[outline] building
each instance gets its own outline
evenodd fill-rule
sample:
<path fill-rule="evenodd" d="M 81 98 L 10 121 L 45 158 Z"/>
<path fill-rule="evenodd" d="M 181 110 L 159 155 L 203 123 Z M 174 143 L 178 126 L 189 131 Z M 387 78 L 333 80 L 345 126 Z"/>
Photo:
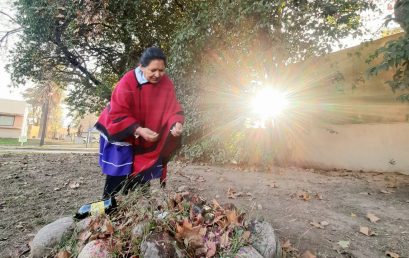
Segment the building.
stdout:
<path fill-rule="evenodd" d="M 25 136 L 27 128 L 27 124 L 28 106 L 25 101 L 21 101 L 5 99 L 0 99 L 0 138 L 18 138 L 21 136 Z"/>

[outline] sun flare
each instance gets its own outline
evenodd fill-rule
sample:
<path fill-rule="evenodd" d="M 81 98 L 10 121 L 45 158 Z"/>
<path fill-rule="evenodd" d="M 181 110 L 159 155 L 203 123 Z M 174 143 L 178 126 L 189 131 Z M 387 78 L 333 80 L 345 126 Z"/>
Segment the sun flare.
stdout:
<path fill-rule="evenodd" d="M 254 113 L 258 116 L 263 119 L 272 118 L 276 118 L 281 115 L 284 110 L 288 108 L 289 102 L 285 93 L 273 90 L 269 88 L 262 89 L 264 90 L 259 91 L 252 101 L 251 105 Z"/>

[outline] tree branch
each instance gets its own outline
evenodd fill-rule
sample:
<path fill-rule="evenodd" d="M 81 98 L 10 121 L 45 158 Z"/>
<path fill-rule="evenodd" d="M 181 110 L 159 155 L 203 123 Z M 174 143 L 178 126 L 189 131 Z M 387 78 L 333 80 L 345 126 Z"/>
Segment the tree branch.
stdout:
<path fill-rule="evenodd" d="M 67 46 L 65 46 L 61 39 L 62 35 L 62 30 L 68 25 L 68 21 L 64 21 L 66 22 L 61 26 L 57 26 L 55 27 L 54 38 L 54 42 L 62 52 L 67 61 L 73 66 L 78 69 L 91 81 L 97 86 L 101 84 L 101 83 L 92 73 L 87 70 L 87 68 L 82 65 L 78 59 L 79 59 L 79 57 L 70 52 Z"/>
<path fill-rule="evenodd" d="M 15 29 L 8 31 L 1 37 L 0 41 L 0 45 L 10 36 L 15 33 L 21 32 L 20 31 L 24 28 L 18 28 L 16 29 Z"/>
<path fill-rule="evenodd" d="M 6 16 L 13 22 L 17 24 L 18 24 L 17 20 L 13 17 L 6 13 L 2 11 L 0 11 L 0 14 L 2 14 Z"/>
<path fill-rule="evenodd" d="M 184 7 L 178 0 L 174 0 L 175 3 L 178 8 L 183 12 L 185 12 L 185 8 Z"/>

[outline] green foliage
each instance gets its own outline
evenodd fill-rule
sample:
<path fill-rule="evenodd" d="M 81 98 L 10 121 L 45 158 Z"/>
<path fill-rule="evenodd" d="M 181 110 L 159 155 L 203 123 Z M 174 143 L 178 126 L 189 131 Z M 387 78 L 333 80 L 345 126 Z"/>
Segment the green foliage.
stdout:
<path fill-rule="evenodd" d="M 158 0 L 150 1 L 109 1 L 105 0 L 93 1 L 88 0 L 74 1 L 56 0 L 52 1 L 44 0 L 33 1 L 29 0 L 19 0 L 14 2 L 17 8 L 17 15 L 16 19 L 23 30 L 20 41 L 12 53 L 10 59 L 11 63 L 8 67 L 12 74 L 12 78 L 16 85 L 23 84 L 27 80 L 38 82 L 52 79 L 69 89 L 67 101 L 71 109 L 80 113 L 100 111 L 109 99 L 112 89 L 121 76 L 127 71 L 137 65 L 139 56 L 146 47 L 157 45 L 168 51 L 168 43 L 178 21 L 184 15 L 186 6 L 183 1 L 171 1 L 167 3 Z"/>
<path fill-rule="evenodd" d="M 198 3 L 196 13 L 191 14 L 195 19 L 187 19 L 178 28 L 173 39 L 170 51 L 170 73 L 176 84 L 178 93 L 187 111 L 186 124 L 187 146 L 182 152 L 188 157 L 194 159 L 199 157 L 212 160 L 251 162 L 245 154 L 249 152 L 249 141 L 257 145 L 252 150 L 262 155 L 261 163 L 274 161 L 274 151 L 263 146 L 263 140 L 271 143 L 273 136 L 268 134 L 264 140 L 258 137 L 252 138 L 253 130 L 247 130 L 245 124 L 249 114 L 248 101 L 253 87 L 251 81 L 261 81 L 265 84 L 284 85 L 291 82 L 291 77 L 281 76 L 286 65 L 329 52 L 336 41 L 349 35 L 359 36 L 362 32 L 359 17 L 360 11 L 374 7 L 366 1 L 242 1 L 215 0 Z M 243 135 L 234 141 L 234 135 Z"/>
<path fill-rule="evenodd" d="M 244 127 L 249 113 L 248 103 L 249 95 L 254 88 L 251 81 L 261 81 L 268 84 L 283 84 L 292 78 L 283 76 L 283 69 L 289 64 L 331 51 L 331 47 L 340 39 L 350 35 L 359 36 L 362 32 L 360 24 L 360 12 L 374 6 L 369 1 L 335 0 L 321 1 L 247 0 L 141 1 L 84 0 L 78 1 L 50 0 L 16 0 L 17 19 L 23 30 L 21 40 L 11 57 L 10 69 L 17 85 L 27 80 L 40 81 L 51 77 L 70 91 L 67 100 L 71 109 L 77 112 L 98 111 L 105 105 L 116 82 L 126 71 L 135 66 L 143 49 L 155 44 L 163 48 L 169 57 L 169 72 L 176 85 L 178 95 L 186 111 L 186 147 L 182 152 L 191 159 L 210 159 L 214 161 L 239 160 L 246 162 L 249 158 L 243 158 L 248 151 L 249 138 L 257 147 L 257 140 L 252 139 L 252 132 Z M 266 151 L 266 147 L 255 148 L 254 152 L 263 154 L 263 162 L 271 160 L 274 152 Z"/>
<path fill-rule="evenodd" d="M 409 0 L 398 0 L 395 5 L 395 20 L 399 23 L 406 33 L 401 37 L 399 39 L 388 42 L 385 46 L 376 50 L 375 53 L 368 58 L 368 63 L 373 61 L 382 56 L 382 60 L 379 64 L 372 67 L 368 70 L 369 75 L 376 75 L 382 71 L 386 71 L 392 68 L 396 69 L 393 80 L 387 81 L 391 88 L 394 92 L 399 91 L 409 90 L 409 18 Z M 399 100 L 404 101 L 409 100 L 408 94 L 404 94 L 398 97 Z"/>

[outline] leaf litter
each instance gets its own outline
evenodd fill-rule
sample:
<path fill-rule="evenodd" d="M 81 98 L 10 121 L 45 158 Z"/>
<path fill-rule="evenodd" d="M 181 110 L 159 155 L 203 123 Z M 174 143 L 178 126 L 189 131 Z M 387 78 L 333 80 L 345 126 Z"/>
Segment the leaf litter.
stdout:
<path fill-rule="evenodd" d="M 163 194 L 159 192 L 147 198 L 137 193 L 130 193 L 128 196 L 116 196 L 118 207 L 112 214 L 92 217 L 88 226 L 82 231 L 72 236 L 75 241 L 75 250 L 79 250 L 89 242 L 93 240 L 106 240 L 110 252 L 127 257 L 138 256 L 141 246 L 136 246 L 132 243 L 140 243 L 149 237 L 166 234 L 168 238 L 173 239 L 177 243 L 176 247 L 190 257 L 213 257 L 222 254 L 234 254 L 238 247 L 250 244 L 251 233 L 247 228 L 247 224 L 245 220 L 245 214 L 241 212 L 232 204 L 220 205 L 216 199 L 208 203 L 205 199 L 195 194 L 186 191 L 181 193 Z M 142 222 L 148 225 L 146 232 L 134 239 L 131 232 L 134 227 Z M 64 258 L 68 251 L 75 252 L 63 246 L 58 255 Z"/>
<path fill-rule="evenodd" d="M 376 232 L 371 229 L 367 227 L 364 227 L 360 226 L 360 228 L 359 232 L 367 236 L 372 236 L 377 235 Z"/>
<path fill-rule="evenodd" d="M 386 251 L 385 254 L 387 257 L 396 258 L 400 258 L 399 254 L 389 251 Z"/>
<path fill-rule="evenodd" d="M 372 213 L 367 213 L 367 216 L 366 217 L 373 223 L 375 223 L 379 221 L 381 219 L 379 218 L 374 214 Z"/>

